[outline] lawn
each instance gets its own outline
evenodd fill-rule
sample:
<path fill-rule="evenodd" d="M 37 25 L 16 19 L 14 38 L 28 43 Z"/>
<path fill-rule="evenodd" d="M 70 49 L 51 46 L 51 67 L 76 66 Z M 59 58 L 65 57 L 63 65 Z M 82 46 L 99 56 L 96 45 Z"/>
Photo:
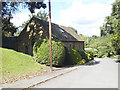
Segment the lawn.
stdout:
<path fill-rule="evenodd" d="M 0 48 L 0 51 L 2 51 L 2 56 L 1 54 L 2 58 L 2 66 L 1 64 L 2 68 L 2 83 L 7 82 L 12 82 L 22 78 L 25 78 L 27 74 L 27 77 L 31 76 L 37 72 L 40 72 L 46 69 L 47 71 L 48 69 L 48 67 L 43 65 L 41 65 L 37 63 L 33 60 L 32 61 L 32 56 L 18 52 L 15 51 L 10 49 Z"/>

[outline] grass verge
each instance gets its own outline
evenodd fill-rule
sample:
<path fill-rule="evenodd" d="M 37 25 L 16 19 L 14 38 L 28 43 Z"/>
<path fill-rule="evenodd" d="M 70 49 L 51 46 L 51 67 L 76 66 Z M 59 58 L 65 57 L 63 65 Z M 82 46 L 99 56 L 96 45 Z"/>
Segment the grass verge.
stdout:
<path fill-rule="evenodd" d="M 40 74 L 39 75 L 44 73 L 48 71 L 49 69 L 48 67 L 37 63 L 33 60 L 32 61 L 32 56 L 18 52 L 15 51 L 10 49 L 0 48 L 0 51 L 2 51 L 2 82 L 0 83 L 10 83 L 20 79 L 26 78 L 30 77 L 29 78 L 33 76 L 36 76 L 36 74 Z"/>

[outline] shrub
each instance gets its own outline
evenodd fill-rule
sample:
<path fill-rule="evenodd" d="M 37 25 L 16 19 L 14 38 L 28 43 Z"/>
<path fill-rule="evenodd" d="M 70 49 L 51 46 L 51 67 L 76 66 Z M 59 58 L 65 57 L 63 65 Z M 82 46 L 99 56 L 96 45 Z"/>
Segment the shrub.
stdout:
<path fill-rule="evenodd" d="M 109 48 L 111 47 L 107 48 L 108 47 L 104 48 L 99 47 L 97 55 L 98 58 L 102 58 L 103 56 L 108 57 L 110 57 L 110 54 L 111 50 Z"/>
<path fill-rule="evenodd" d="M 33 56 L 36 57 L 38 48 L 39 48 L 43 41 L 43 39 L 39 40 L 38 40 L 34 43 L 33 50 Z"/>
<path fill-rule="evenodd" d="M 78 52 L 82 57 L 83 60 L 84 58 L 87 62 L 88 60 L 87 54 L 85 54 L 85 51 L 80 49 L 81 50 L 77 50 Z"/>
<path fill-rule="evenodd" d="M 89 43 L 89 47 L 91 47 L 91 48 L 96 48 L 98 50 L 98 57 L 102 57 L 104 55 L 104 56 L 110 57 L 112 55 L 113 52 L 115 53 L 115 50 L 114 49 L 115 49 L 113 44 L 112 45 L 111 38 L 113 38 L 113 35 L 110 35 L 110 34 L 107 35 L 106 36 L 102 36 L 102 37 L 97 37 L 98 38 L 90 37 L 90 43 Z M 115 43 L 118 44 L 118 43 Z M 112 40 L 113 40 L 113 39 Z M 104 51 L 104 52 L 103 51 Z M 93 56 L 94 56 L 94 55 Z M 102 55 L 102 56 L 101 55 Z"/>
<path fill-rule="evenodd" d="M 42 41 L 40 40 L 36 41 L 33 48 L 33 54 L 37 62 L 42 63 L 40 64 L 50 65 L 50 61 L 49 48 L 49 40 L 47 39 L 43 39 Z M 59 41 L 53 41 L 52 39 L 52 65 L 56 66 L 60 66 L 63 65 L 65 54 L 65 49 L 63 43 Z"/>
<path fill-rule="evenodd" d="M 103 58 L 101 57 L 105 54 L 101 51 L 100 50 L 97 54 L 98 59 L 99 58 Z"/>
<path fill-rule="evenodd" d="M 120 55 L 117 56 L 118 61 L 120 61 Z"/>
<path fill-rule="evenodd" d="M 85 53 L 87 54 L 88 60 L 94 60 L 94 58 L 93 51 L 91 50 L 86 50 Z"/>
<path fill-rule="evenodd" d="M 71 50 L 71 55 L 73 59 L 75 64 L 79 64 L 77 63 L 80 62 L 82 59 L 81 55 L 76 51 L 78 50 L 72 49 Z"/>
<path fill-rule="evenodd" d="M 69 50 L 67 50 L 69 49 L 65 47 L 65 56 L 64 65 L 73 65 L 74 63 L 74 61 Z"/>
<path fill-rule="evenodd" d="M 96 57 L 97 52 L 93 49 L 90 51 L 93 53 L 93 57 Z"/>
<path fill-rule="evenodd" d="M 91 55 L 90 54 L 85 52 L 85 53 L 87 56 L 88 60 L 92 60 L 91 56 L 90 58 Z"/>
<path fill-rule="evenodd" d="M 76 64 L 85 64 L 87 62 L 85 61 L 87 60 L 83 59 Z"/>

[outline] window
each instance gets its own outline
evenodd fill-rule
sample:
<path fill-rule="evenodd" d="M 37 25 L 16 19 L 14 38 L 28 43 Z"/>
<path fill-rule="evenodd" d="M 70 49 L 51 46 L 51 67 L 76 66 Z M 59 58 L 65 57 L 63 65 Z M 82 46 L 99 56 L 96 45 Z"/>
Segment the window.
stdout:
<path fill-rule="evenodd" d="M 59 29 L 63 34 L 64 30 L 63 29 L 59 28 Z"/>

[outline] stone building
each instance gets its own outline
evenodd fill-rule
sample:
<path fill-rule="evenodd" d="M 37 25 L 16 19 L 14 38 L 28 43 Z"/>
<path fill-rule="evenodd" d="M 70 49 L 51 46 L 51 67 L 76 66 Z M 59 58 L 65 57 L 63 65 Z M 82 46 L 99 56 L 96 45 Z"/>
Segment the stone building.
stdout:
<path fill-rule="evenodd" d="M 34 17 L 33 17 L 25 27 L 18 37 L 17 39 L 16 50 L 24 53 L 32 55 L 33 53 L 33 46 L 36 40 L 40 39 L 49 38 L 49 23 L 47 22 Z M 55 38 L 63 42 L 64 43 L 64 47 L 65 46 L 69 49 L 73 48 L 76 49 L 83 49 L 84 51 L 84 41 L 80 39 L 80 37 L 70 28 L 64 26 L 60 26 L 53 23 L 52 24 L 52 38 Z"/>

